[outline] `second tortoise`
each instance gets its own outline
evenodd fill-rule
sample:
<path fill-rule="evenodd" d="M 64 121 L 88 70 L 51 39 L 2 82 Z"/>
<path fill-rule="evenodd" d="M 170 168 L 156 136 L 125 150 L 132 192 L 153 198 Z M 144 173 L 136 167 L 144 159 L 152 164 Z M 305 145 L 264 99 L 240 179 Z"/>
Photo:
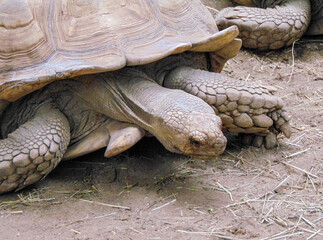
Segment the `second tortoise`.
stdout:
<path fill-rule="evenodd" d="M 305 31 L 307 35 L 323 35 L 323 1 L 319 0 L 233 0 L 202 0 L 205 4 L 221 10 L 215 17 L 217 24 L 221 30 L 234 25 L 238 26 L 240 32 L 239 37 L 243 40 L 243 47 L 260 50 L 273 50 L 288 46 L 302 37 Z M 245 6 L 239 6 L 233 7 L 234 2 Z"/>

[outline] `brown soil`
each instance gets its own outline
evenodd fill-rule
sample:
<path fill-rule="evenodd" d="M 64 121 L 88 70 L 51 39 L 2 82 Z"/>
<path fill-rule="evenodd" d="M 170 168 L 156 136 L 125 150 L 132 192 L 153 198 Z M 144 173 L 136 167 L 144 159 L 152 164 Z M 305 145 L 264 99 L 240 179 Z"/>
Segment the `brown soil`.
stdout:
<path fill-rule="evenodd" d="M 323 190 L 322 186 L 323 174 L 323 42 L 311 39 L 306 39 L 296 43 L 294 49 L 290 48 L 275 52 L 265 53 L 256 53 L 244 50 L 235 58 L 230 60 L 224 71 L 231 76 L 248 81 L 257 81 L 278 87 L 277 95 L 283 98 L 292 116 L 293 136 L 289 139 L 280 136 L 280 146 L 272 150 L 259 149 L 241 146 L 236 140 L 230 142 L 225 153 L 220 157 L 206 161 L 189 158 L 169 153 L 153 138 L 146 138 L 128 152 L 111 159 L 104 159 L 102 151 L 71 161 L 61 163 L 46 179 L 20 192 L 0 196 L 0 239 L 175 239 L 323 239 Z"/>

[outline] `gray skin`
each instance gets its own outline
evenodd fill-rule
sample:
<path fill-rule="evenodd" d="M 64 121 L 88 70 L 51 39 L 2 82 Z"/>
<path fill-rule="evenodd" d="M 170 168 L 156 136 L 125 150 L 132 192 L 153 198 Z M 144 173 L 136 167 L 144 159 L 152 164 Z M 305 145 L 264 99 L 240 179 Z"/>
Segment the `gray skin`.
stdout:
<path fill-rule="evenodd" d="M 273 50 L 288 46 L 302 37 L 305 32 L 310 35 L 316 35 L 323 34 L 323 1 L 319 0 L 248 0 L 235 1 L 240 2 L 245 4 L 250 3 L 258 7 L 246 7 L 242 6 L 225 8 L 218 13 L 216 17 L 216 22 L 220 29 L 224 29 L 230 26 L 234 25 L 238 26 L 240 32 L 239 36 L 242 40 L 244 47 L 259 50 Z M 214 0 L 215 2 L 220 0 Z"/>
<path fill-rule="evenodd" d="M 80 146 L 90 145 L 88 152 L 107 146 L 114 139 L 110 122 L 124 122 L 125 128 L 131 126 L 143 129 L 153 135 L 170 151 L 182 154 L 209 157 L 214 157 L 224 152 L 226 141 L 221 129 L 221 117 L 224 121 L 224 129 L 234 132 L 253 133 L 268 136 L 282 132 L 289 138 L 290 134 L 289 119 L 283 107 L 281 99 L 270 94 L 266 87 L 251 85 L 223 77 L 219 74 L 206 71 L 208 67 L 208 62 L 205 54 L 185 53 L 170 57 L 154 63 L 138 67 L 128 67 L 118 71 L 94 75 L 82 76 L 73 79 L 57 81 L 9 105 L 3 115 L 1 123 L 1 132 L 4 139 L 0 141 L 0 193 L 18 190 L 43 178 L 64 158 L 71 158 L 84 154 L 79 152 Z M 91 145 L 98 135 L 108 135 L 105 140 L 96 146 Z M 132 144 L 139 140 L 145 134 L 140 134 Z M 179 88 L 184 90 L 172 89 L 168 88 Z"/>

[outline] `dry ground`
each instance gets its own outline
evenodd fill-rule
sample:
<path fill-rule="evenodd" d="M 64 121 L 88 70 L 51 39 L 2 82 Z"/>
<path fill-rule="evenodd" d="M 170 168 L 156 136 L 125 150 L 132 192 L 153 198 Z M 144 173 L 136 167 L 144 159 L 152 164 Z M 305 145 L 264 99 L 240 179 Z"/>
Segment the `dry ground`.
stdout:
<path fill-rule="evenodd" d="M 76 160 L 62 163 L 44 180 L 20 192 L 0 196 L 0 239 L 180 239 L 323 239 L 323 140 L 323 41 L 318 39 L 311 40 L 305 39 L 295 44 L 294 48 L 268 53 L 254 53 L 243 50 L 235 59 L 230 60 L 224 72 L 234 77 L 247 81 L 258 81 L 276 86 L 278 90 L 277 94 L 283 98 L 292 116 L 293 135 L 289 140 L 281 136 L 279 148 L 267 150 L 241 146 L 237 141 L 230 142 L 224 155 L 218 158 L 204 161 L 168 153 L 155 139 L 148 138 L 126 153 L 111 159 L 104 159 L 101 151 Z"/>

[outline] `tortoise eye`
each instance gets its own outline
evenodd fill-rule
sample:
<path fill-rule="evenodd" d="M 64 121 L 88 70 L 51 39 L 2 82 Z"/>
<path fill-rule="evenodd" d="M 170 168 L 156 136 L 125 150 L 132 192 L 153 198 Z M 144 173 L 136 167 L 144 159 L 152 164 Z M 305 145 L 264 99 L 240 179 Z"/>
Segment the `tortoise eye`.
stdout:
<path fill-rule="evenodd" d="M 190 144 L 196 147 L 199 147 L 201 145 L 200 141 L 199 141 L 195 139 L 191 138 L 190 140 Z"/>

